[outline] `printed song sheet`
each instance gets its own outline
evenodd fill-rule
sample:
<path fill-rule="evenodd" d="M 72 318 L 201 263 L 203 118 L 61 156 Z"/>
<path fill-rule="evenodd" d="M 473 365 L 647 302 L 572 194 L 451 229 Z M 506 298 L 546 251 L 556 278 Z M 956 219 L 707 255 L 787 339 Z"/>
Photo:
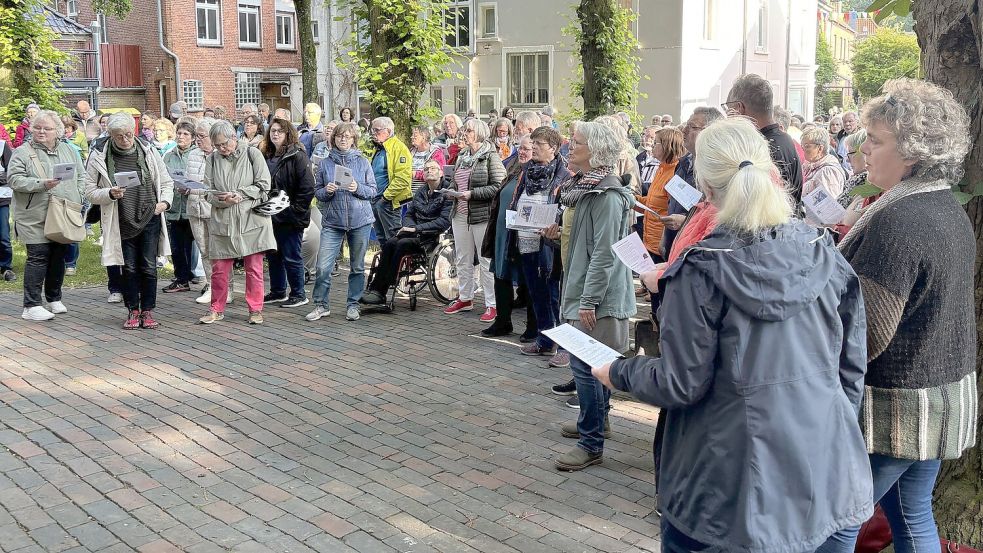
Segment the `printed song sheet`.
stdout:
<path fill-rule="evenodd" d="M 836 198 L 831 195 L 820 185 L 816 189 L 802 197 L 803 204 L 810 218 L 824 225 L 834 225 L 843 220 L 846 211 L 836 200 Z"/>
<path fill-rule="evenodd" d="M 572 355 L 576 357 L 591 367 L 596 368 L 621 357 L 619 353 L 567 323 L 542 332 Z"/>
<path fill-rule="evenodd" d="M 699 202 L 702 197 L 702 193 L 698 190 L 690 185 L 684 180 L 678 176 L 674 176 L 665 186 L 666 191 L 687 210 L 691 209 L 695 204 Z"/>
<path fill-rule="evenodd" d="M 556 223 L 558 208 L 558 204 L 545 204 L 520 201 L 517 206 L 516 214 L 511 225 L 507 224 L 507 228 L 514 230 L 523 230 L 538 231 Z"/>
<path fill-rule="evenodd" d="M 52 169 L 52 178 L 59 180 L 70 180 L 75 178 L 76 170 L 76 165 L 73 163 L 65 163 L 61 164 L 55 164 Z"/>
<path fill-rule="evenodd" d="M 656 269 L 655 263 L 652 261 L 651 256 L 643 244 L 637 232 L 630 232 L 626 237 L 612 245 L 612 249 L 618 258 L 623 263 L 633 271 L 640 274 L 651 271 Z"/>
<path fill-rule="evenodd" d="M 139 186 L 141 182 L 137 172 L 133 171 L 121 172 L 115 174 L 114 178 L 117 186 L 125 189 Z"/>

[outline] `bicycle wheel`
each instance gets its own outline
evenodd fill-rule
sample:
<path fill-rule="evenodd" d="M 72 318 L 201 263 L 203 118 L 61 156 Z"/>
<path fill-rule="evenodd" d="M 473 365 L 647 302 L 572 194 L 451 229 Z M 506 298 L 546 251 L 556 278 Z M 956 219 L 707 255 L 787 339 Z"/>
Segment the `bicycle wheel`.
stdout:
<path fill-rule="evenodd" d="M 436 299 L 446 304 L 457 298 L 459 290 L 454 247 L 453 243 L 445 243 L 440 246 L 431 257 L 429 265 L 429 286 L 432 296 Z"/>

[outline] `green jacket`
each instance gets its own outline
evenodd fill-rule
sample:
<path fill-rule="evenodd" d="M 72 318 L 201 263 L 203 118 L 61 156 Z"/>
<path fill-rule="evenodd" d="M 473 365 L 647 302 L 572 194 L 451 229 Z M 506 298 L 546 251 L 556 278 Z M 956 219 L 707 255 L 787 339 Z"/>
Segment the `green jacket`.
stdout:
<path fill-rule="evenodd" d="M 610 317 L 625 319 L 637 314 L 631 270 L 616 258 L 611 246 L 626 236 L 631 230 L 633 194 L 617 177 L 609 176 L 601 181 L 595 188 L 585 193 L 577 203 L 568 245 L 568 262 L 564 269 L 562 308 L 562 318 L 569 320 L 579 319 L 579 309 L 594 309 L 596 318 Z"/>
<path fill-rule="evenodd" d="M 411 199 L 413 194 L 411 189 L 412 173 L 412 157 L 408 148 L 398 137 L 392 136 L 383 143 L 382 147 L 386 153 L 387 170 L 389 177 L 389 184 L 381 196 L 391 201 L 394 209 L 399 209 L 402 203 Z"/>
<path fill-rule="evenodd" d="M 265 159 L 258 149 L 249 146 L 246 141 L 239 139 L 237 149 L 228 156 L 223 156 L 216 149 L 206 159 L 203 183 L 209 189 L 224 192 L 236 192 L 244 198 L 239 204 L 232 204 L 219 200 L 214 193 L 208 193 L 206 197 L 212 206 L 211 216 L 208 222 L 209 235 L 208 252 L 210 259 L 233 259 L 277 249 L 274 236 L 271 217 L 253 212 L 252 208 L 266 201 L 271 189 L 271 176 Z"/>
<path fill-rule="evenodd" d="M 44 228 L 48 205 L 48 195 L 54 195 L 82 204 L 84 170 L 81 160 L 75 146 L 63 141 L 58 142 L 54 150 L 50 151 L 43 145 L 30 141 L 17 148 L 11 158 L 6 172 L 8 184 L 13 190 L 12 212 L 15 234 L 23 244 L 43 244 L 49 242 L 44 235 Z M 76 166 L 76 177 L 74 181 L 64 181 L 50 190 L 45 190 L 42 181 L 51 178 L 53 165 L 73 162 Z"/>
<path fill-rule="evenodd" d="M 197 148 L 192 146 L 182 152 L 178 147 L 171 148 L 168 152 L 163 155 L 163 162 L 169 173 L 176 171 L 187 171 L 188 161 L 191 152 Z M 165 219 L 169 221 L 179 220 L 188 218 L 187 205 L 187 197 L 175 189 L 173 200 L 170 208 L 165 214 Z"/>

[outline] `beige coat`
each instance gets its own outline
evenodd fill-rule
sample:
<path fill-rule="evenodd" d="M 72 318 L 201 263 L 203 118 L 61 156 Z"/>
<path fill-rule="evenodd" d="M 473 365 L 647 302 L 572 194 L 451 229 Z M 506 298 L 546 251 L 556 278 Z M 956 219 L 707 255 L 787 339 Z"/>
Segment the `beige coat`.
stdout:
<path fill-rule="evenodd" d="M 11 209 L 14 222 L 14 231 L 18 239 L 25 244 L 43 244 L 49 242 L 44 235 L 44 228 L 47 212 L 49 195 L 55 195 L 81 204 L 83 187 L 83 167 L 77 150 L 71 145 L 60 140 L 53 151 L 31 141 L 20 146 L 12 154 L 6 172 L 8 183 L 13 190 L 12 205 Z M 41 182 L 51 178 L 53 164 L 76 163 L 76 178 L 72 181 L 65 181 L 48 191 Z"/>
<path fill-rule="evenodd" d="M 109 177 L 105 158 L 112 145 L 106 144 L 102 150 L 95 150 L 90 154 L 85 175 L 85 197 L 90 203 L 101 206 L 101 226 L 103 238 L 101 261 L 104 266 L 124 265 L 121 240 L 119 232 L 118 205 L 116 200 L 110 196 L 110 189 L 113 185 Z M 154 147 L 138 139 L 137 146 L 143 148 L 159 202 L 163 201 L 170 205 L 173 200 L 173 181 L 164 164 L 160 155 Z M 166 223 L 162 212 L 161 217 L 161 231 L 158 246 L 158 255 L 171 255 Z"/>
<path fill-rule="evenodd" d="M 207 189 L 222 192 L 236 192 L 244 198 L 239 204 L 233 204 L 218 200 L 215 193 L 210 193 L 206 196 L 212 207 L 211 217 L 208 221 L 209 236 L 208 255 L 211 260 L 239 258 L 276 249 L 271 217 L 254 213 L 252 208 L 266 201 L 271 187 L 271 176 L 266 162 L 260 150 L 249 146 L 244 140 L 239 140 L 235 151 L 228 156 L 223 156 L 216 150 L 207 157 L 203 182 Z"/>

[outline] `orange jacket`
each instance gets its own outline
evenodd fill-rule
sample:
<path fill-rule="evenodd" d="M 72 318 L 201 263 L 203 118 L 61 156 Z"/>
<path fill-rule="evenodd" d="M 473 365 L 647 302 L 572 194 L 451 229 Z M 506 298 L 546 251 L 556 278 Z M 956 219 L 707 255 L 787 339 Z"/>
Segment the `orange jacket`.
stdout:
<path fill-rule="evenodd" d="M 657 212 L 667 216 L 669 197 L 664 187 L 674 176 L 678 161 L 671 163 L 660 163 L 651 183 L 646 196 L 636 195 L 636 200 Z M 654 253 L 659 253 L 664 229 L 663 223 L 656 217 L 645 210 L 644 215 L 643 241 L 648 251 Z"/>

